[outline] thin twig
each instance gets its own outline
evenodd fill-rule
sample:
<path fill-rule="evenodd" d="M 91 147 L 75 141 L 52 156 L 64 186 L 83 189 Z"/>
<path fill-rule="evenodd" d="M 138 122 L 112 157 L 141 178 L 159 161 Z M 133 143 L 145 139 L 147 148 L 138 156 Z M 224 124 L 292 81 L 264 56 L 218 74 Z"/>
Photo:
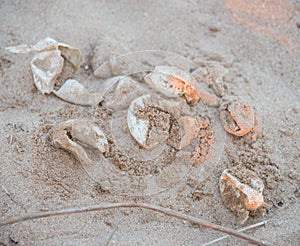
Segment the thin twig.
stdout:
<path fill-rule="evenodd" d="M 118 228 L 120 224 L 123 220 L 124 219 L 120 219 L 120 220 L 117 224 L 114 230 L 111 234 L 108 240 L 107 241 L 106 246 L 108 246 L 112 239 L 114 235 L 118 229 Z"/>
<path fill-rule="evenodd" d="M 14 218 L 6 220 L 0 222 L 0 226 L 4 226 L 35 219 L 57 216 L 67 215 L 81 213 L 97 211 L 110 209 L 121 208 L 141 208 L 154 211 L 160 213 L 173 217 L 188 221 L 195 224 L 207 227 L 211 229 L 223 232 L 240 238 L 248 241 L 254 244 L 259 245 L 271 245 L 264 241 L 261 241 L 253 237 L 235 230 L 214 224 L 214 223 L 209 222 L 187 215 L 179 213 L 170 209 L 148 204 L 138 203 L 112 203 L 108 204 L 104 204 L 92 206 L 76 208 L 72 208 L 53 211 L 44 212 L 33 214 L 26 215 L 18 218 Z"/>
<path fill-rule="evenodd" d="M 8 196 L 12 196 L 11 195 L 7 189 L 0 183 L 0 185 L 4 191 Z"/>
<path fill-rule="evenodd" d="M 247 226 L 237 230 L 239 232 L 241 232 L 251 229 L 264 225 L 268 222 L 266 221 L 262 221 L 264 222 L 260 222 L 252 225 Z M 230 237 L 230 235 L 226 235 L 222 237 L 221 237 L 209 242 L 202 245 L 203 246 L 207 246 L 212 245 L 212 244 L 223 240 Z"/>

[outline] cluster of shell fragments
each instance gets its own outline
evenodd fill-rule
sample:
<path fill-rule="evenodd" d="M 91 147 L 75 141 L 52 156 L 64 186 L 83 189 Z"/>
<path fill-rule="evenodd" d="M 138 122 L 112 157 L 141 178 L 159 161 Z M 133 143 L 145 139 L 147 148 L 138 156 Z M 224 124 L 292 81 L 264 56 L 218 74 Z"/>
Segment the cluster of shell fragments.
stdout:
<path fill-rule="evenodd" d="M 199 164 L 207 158 L 210 148 L 213 144 L 213 132 L 209 117 L 199 115 L 193 109 L 200 101 L 207 106 L 218 107 L 221 122 L 227 133 L 237 137 L 242 137 L 254 131 L 256 122 L 254 112 L 251 106 L 239 98 L 224 96 L 223 76 L 228 72 L 225 67 L 219 64 L 209 64 L 205 66 L 193 67 L 189 65 L 176 66 L 161 64 L 159 66 L 145 67 L 145 63 L 150 65 L 152 57 L 139 52 L 126 55 L 107 54 L 106 59 L 95 57 L 96 51 L 92 60 L 92 66 L 95 70 L 93 75 L 97 78 L 106 79 L 101 85 L 101 91 L 89 92 L 83 84 L 74 79 L 67 79 L 58 90 L 54 90 L 57 79 L 61 74 L 66 60 L 77 69 L 82 63 L 83 59 L 79 50 L 63 43 L 58 42 L 50 38 L 46 38 L 31 46 L 23 45 L 6 48 L 13 53 L 35 53 L 31 63 L 31 68 L 35 85 L 40 92 L 44 94 L 54 93 L 57 97 L 74 104 L 89 106 L 101 103 L 105 107 L 110 108 L 116 111 L 127 110 L 127 128 L 131 136 L 141 149 L 152 151 L 158 146 L 169 145 L 176 151 L 191 151 L 191 162 Z M 225 205 L 240 217 L 243 223 L 248 217 L 249 211 L 255 210 L 266 205 L 262 196 L 263 183 L 255 173 L 239 166 L 240 167 L 224 170 L 219 182 L 221 195 Z M 90 164 L 92 161 L 85 148 L 91 148 L 103 153 L 108 153 L 112 147 L 104 134 L 104 130 L 90 121 L 83 119 L 73 119 L 58 124 L 53 131 L 53 142 L 54 146 L 65 149 L 75 156 L 82 164 Z M 198 141 L 198 145 L 195 150 L 188 147 Z M 173 59 L 180 60 L 175 55 Z M 214 93 L 209 93 L 210 87 Z M 168 64 L 167 60 L 161 63 Z"/>

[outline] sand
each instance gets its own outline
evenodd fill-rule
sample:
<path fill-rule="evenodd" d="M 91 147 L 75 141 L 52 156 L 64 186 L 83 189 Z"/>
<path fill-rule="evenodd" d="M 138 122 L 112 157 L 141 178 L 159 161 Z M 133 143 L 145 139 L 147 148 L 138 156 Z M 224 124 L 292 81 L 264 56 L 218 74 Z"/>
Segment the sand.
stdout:
<path fill-rule="evenodd" d="M 141 202 L 164 207 L 234 229 L 242 227 L 236 215 L 223 205 L 218 186 L 219 178 L 224 170 L 241 164 L 257 174 L 264 182 L 263 199 L 273 207 L 251 214 L 244 226 L 267 220 L 267 225 L 248 231 L 252 236 L 275 245 L 298 245 L 300 240 L 298 212 L 299 208 L 300 108 L 300 45 L 300 1 L 252 1 L 246 4 L 241 0 L 211 1 L 179 1 L 157 2 L 144 1 L 71 1 L 57 2 L 1 1 L 0 6 L 0 132 L 0 203 L 1 221 L 31 213 L 106 203 L 125 202 Z M 84 57 L 84 62 L 77 72 L 66 66 L 56 86 L 60 86 L 67 77 L 83 82 L 93 73 L 92 66 L 112 53 L 120 54 L 137 51 L 154 50 L 171 52 L 198 64 L 204 61 L 221 64 L 229 71 L 224 77 L 224 93 L 229 96 L 241 97 L 252 107 L 256 115 L 257 131 L 256 142 L 250 137 L 236 137 L 226 133 L 221 124 L 218 108 L 209 106 L 201 102 L 186 114 L 192 117 L 201 116 L 202 121 L 209 117 L 208 129 L 202 129 L 190 148 L 180 151 L 176 147 L 179 140 L 172 136 L 167 142 L 149 150 L 140 149 L 126 128 L 127 109 L 121 108 L 113 93 L 108 94 L 106 103 L 90 107 L 71 104 L 52 95 L 44 95 L 35 88 L 30 67 L 31 55 L 11 54 L 4 47 L 22 44 L 33 44 L 46 37 L 50 37 L 80 49 Z M 41 219 L 0 227 L 0 245 L 92 245 L 201 245 L 219 237 L 224 234 L 183 221 L 140 209 L 118 209 L 113 210 Z M 89 118 L 105 131 L 112 151 L 104 155 L 87 150 L 94 163 L 84 166 L 68 152 L 52 146 L 52 131 L 58 123 L 75 118 Z M 192 163 L 189 155 L 199 144 L 205 146 L 205 158 L 197 163 Z M 173 134 L 180 129 L 172 117 L 163 111 L 153 108 L 146 115 L 156 113 L 162 117 L 167 116 L 173 127 Z M 249 245 L 246 241 L 231 236 L 216 245 Z M 151 125 L 157 127 L 162 143 L 165 139 L 161 134 L 170 134 L 164 125 L 155 122 Z M 98 82 L 84 84 L 90 90 L 100 90 L 103 79 Z M 93 59 L 93 54 L 99 52 L 95 47 L 102 47 L 103 58 Z M 149 89 L 141 88 L 134 97 L 142 95 Z M 213 93 L 213 88 L 207 90 Z"/>

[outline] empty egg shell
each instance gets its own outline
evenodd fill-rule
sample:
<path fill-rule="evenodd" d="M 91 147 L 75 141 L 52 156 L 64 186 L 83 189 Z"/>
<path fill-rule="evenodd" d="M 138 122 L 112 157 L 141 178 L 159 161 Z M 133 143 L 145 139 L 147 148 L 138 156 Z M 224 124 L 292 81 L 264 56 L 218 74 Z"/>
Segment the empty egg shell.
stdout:
<path fill-rule="evenodd" d="M 230 169 L 224 170 L 220 178 L 219 182 L 219 186 L 222 199 L 225 206 L 237 215 L 243 224 L 248 218 L 250 210 L 255 210 L 263 206 L 268 206 L 264 201 L 263 195 L 262 193 L 264 188 L 263 181 L 259 178 L 257 174 L 241 165 Z"/>
<path fill-rule="evenodd" d="M 61 52 L 58 50 L 48 50 L 50 51 L 46 51 L 39 53 L 37 53 L 34 57 L 31 62 L 31 69 L 33 73 L 34 83 L 38 90 L 44 94 L 49 94 L 52 92 L 57 78 L 60 74 L 62 70 L 64 62 L 63 58 L 61 56 Z"/>
<path fill-rule="evenodd" d="M 149 95 L 144 95 L 132 101 L 132 102 L 128 110 L 127 119 L 127 123 L 131 134 L 134 138 L 142 147 L 146 148 L 150 148 L 158 144 L 163 144 L 167 140 L 169 136 L 169 132 L 171 115 L 175 117 L 179 117 L 180 108 L 180 102 L 175 102 L 171 100 L 166 100 L 157 96 Z"/>
<path fill-rule="evenodd" d="M 128 108 L 131 102 L 136 98 L 141 96 L 147 92 L 147 88 L 144 87 L 139 83 L 129 77 L 120 77 L 120 78 L 114 86 L 106 93 L 104 97 L 104 101 L 103 105 L 106 107 L 111 108 L 115 110 L 120 110 Z M 111 100 L 105 100 L 109 98 Z"/>
<path fill-rule="evenodd" d="M 75 156 L 75 158 L 82 163 L 86 163 L 90 165 L 91 161 L 86 152 L 82 146 L 75 142 L 77 139 L 81 144 L 98 149 L 101 153 L 107 152 L 109 147 L 108 142 L 104 134 L 101 129 L 89 121 L 81 119 L 73 119 L 61 123 L 54 129 L 53 134 L 53 143 L 55 147 L 62 148 L 68 151 Z"/>
<path fill-rule="evenodd" d="M 236 136 L 243 136 L 247 134 L 252 130 L 253 130 L 255 123 L 255 119 L 254 112 L 251 106 L 245 103 L 241 99 L 233 98 L 229 97 L 231 98 L 225 98 L 219 109 L 220 113 L 220 119 L 222 123 L 225 130 L 229 133 Z"/>
<path fill-rule="evenodd" d="M 79 50 L 68 45 L 63 43 L 58 42 L 50 38 L 45 38 L 47 39 L 40 40 L 37 44 L 29 46 L 30 45 L 22 45 L 10 47 L 5 48 L 11 52 L 16 53 L 25 53 L 34 52 L 36 53 L 34 57 L 31 62 L 31 68 L 33 75 L 35 84 L 38 90 L 45 94 L 49 94 L 53 91 L 54 87 L 57 77 L 61 74 L 64 62 L 63 57 L 67 60 L 74 65 L 75 68 L 78 68 L 82 62 L 83 58 Z"/>
<path fill-rule="evenodd" d="M 193 105 L 198 102 L 200 98 L 199 93 L 196 87 L 196 80 L 191 74 L 176 67 L 166 66 L 156 66 L 154 71 L 149 74 L 145 77 L 145 82 L 151 87 L 157 90 L 166 96 L 170 97 L 174 97 L 179 96 L 185 98 L 188 104 Z"/>
<path fill-rule="evenodd" d="M 99 104 L 103 99 L 103 95 L 99 93 L 89 93 L 85 87 L 77 81 L 72 79 L 68 79 L 62 86 L 58 91 L 53 91 L 56 96 L 68 102 L 80 105 L 89 106 Z"/>
<path fill-rule="evenodd" d="M 60 50 L 62 56 L 77 68 L 79 67 L 83 60 L 83 58 L 79 50 L 66 44 L 58 42 L 55 40 L 48 37 L 44 39 L 37 42 L 37 44 L 33 45 L 23 45 L 8 47 L 6 49 L 13 53 L 21 53 L 38 52 L 42 52 L 52 50 Z"/>

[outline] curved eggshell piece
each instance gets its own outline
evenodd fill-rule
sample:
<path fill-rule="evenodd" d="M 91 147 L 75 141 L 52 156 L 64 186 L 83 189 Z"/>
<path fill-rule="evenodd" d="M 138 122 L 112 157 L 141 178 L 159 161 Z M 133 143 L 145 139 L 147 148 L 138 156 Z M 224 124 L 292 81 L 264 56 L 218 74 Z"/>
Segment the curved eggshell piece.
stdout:
<path fill-rule="evenodd" d="M 6 47 L 6 49 L 13 53 L 21 53 L 38 52 L 50 50 L 53 50 L 58 48 L 58 42 L 51 38 L 46 38 L 42 40 L 40 40 L 34 45 L 20 45 L 16 46 Z"/>
<path fill-rule="evenodd" d="M 171 97 L 184 96 L 188 104 L 192 105 L 198 102 L 200 98 L 199 93 L 196 87 L 196 80 L 191 74 L 176 67 L 166 66 L 156 66 L 154 71 L 149 74 L 145 77 L 145 82 L 151 87 L 157 90 L 166 96 Z"/>
<path fill-rule="evenodd" d="M 127 117 L 127 123 L 129 130 L 131 134 L 138 143 L 144 148 L 150 148 L 158 144 L 162 144 L 168 139 L 169 135 L 171 115 L 176 118 L 178 118 L 180 114 L 181 110 L 180 109 L 181 103 L 177 101 L 170 100 L 166 100 L 160 97 L 153 95 L 148 94 L 135 99 L 131 103 L 128 110 Z"/>
<path fill-rule="evenodd" d="M 53 91 L 56 96 L 68 102 L 75 104 L 87 106 L 90 106 L 98 104 L 103 100 L 103 95 L 99 93 L 89 93 L 85 87 L 77 81 L 73 79 L 68 79 L 62 86 L 58 91 Z"/>
<path fill-rule="evenodd" d="M 75 48 L 63 43 L 58 43 L 58 48 L 61 52 L 61 55 L 73 65 L 76 69 L 82 64 L 83 60 L 83 58 L 81 52 L 80 53 L 79 49 Z"/>
<path fill-rule="evenodd" d="M 51 51 L 46 51 L 38 53 L 35 55 L 31 62 L 31 69 L 33 74 L 34 80 L 34 82 L 38 90 L 44 94 L 49 94 L 52 92 L 57 78 L 60 74 L 62 70 L 64 62 L 63 58 L 61 56 L 61 52 L 58 50 L 49 50 Z"/>
<path fill-rule="evenodd" d="M 116 83 L 116 84 L 109 89 L 105 95 L 103 105 L 106 107 L 111 108 L 115 110 L 120 110 L 128 108 L 132 101 L 133 100 L 143 95 L 147 92 L 147 88 L 143 87 L 141 83 L 136 82 L 136 81 L 129 77 L 120 77 L 120 78 Z"/>
<path fill-rule="evenodd" d="M 242 219 L 242 223 L 246 221 L 250 210 L 255 210 L 263 206 L 266 206 L 262 193 L 264 188 L 263 181 L 259 178 L 257 174 L 241 165 L 230 169 L 224 170 L 220 178 L 219 182 L 219 186 L 222 199 L 225 206 L 237 215 Z"/>
<path fill-rule="evenodd" d="M 135 116 L 135 109 L 137 106 L 142 108 L 145 107 L 144 101 L 142 100 L 146 100 L 150 98 L 150 95 L 146 95 L 133 100 L 128 110 L 127 117 L 127 124 L 129 128 L 131 134 L 134 138 L 142 147 L 146 147 L 147 136 L 148 130 L 150 124 L 149 120 L 144 119 L 140 119 Z"/>
<path fill-rule="evenodd" d="M 234 100 L 225 100 L 222 104 L 219 109 L 220 113 L 220 119 L 222 123 L 225 130 L 229 133 L 233 135 L 241 137 L 249 133 L 254 127 L 255 123 L 255 119 L 254 112 L 251 106 L 247 105 L 246 103 Z"/>
<path fill-rule="evenodd" d="M 103 153 L 108 151 L 109 147 L 108 142 L 104 134 L 101 129 L 92 123 L 86 120 L 80 119 L 73 119 L 61 123 L 57 125 L 53 132 L 53 142 L 54 146 L 65 149 L 75 156 L 79 161 L 86 164 L 90 164 L 91 161 L 83 147 L 80 145 L 85 145 L 97 149 Z"/>

